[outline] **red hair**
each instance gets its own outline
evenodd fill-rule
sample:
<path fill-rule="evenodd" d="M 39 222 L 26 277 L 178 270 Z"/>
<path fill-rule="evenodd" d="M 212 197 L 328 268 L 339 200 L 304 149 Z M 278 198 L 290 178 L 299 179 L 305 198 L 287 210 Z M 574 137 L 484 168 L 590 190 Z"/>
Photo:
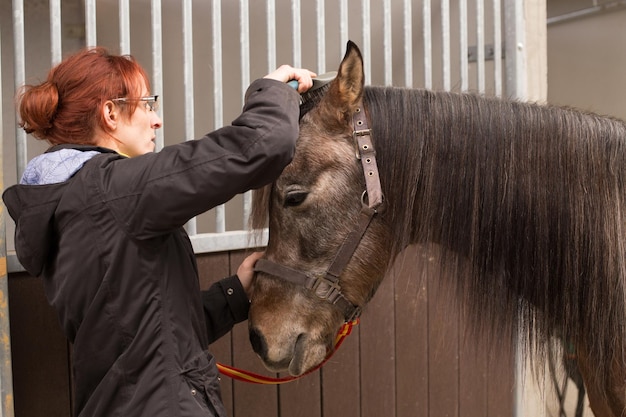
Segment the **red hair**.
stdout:
<path fill-rule="evenodd" d="M 108 100 L 121 97 L 139 97 L 142 93 L 143 83 L 150 89 L 148 77 L 143 68 L 129 55 L 111 55 L 103 46 L 83 50 L 67 58 L 49 71 L 46 81 L 38 85 L 24 85 L 18 95 L 18 109 L 21 120 L 20 125 L 28 133 L 53 145 L 67 143 L 92 145 L 96 128 L 105 129 L 104 118 L 100 110 L 103 104 Z M 129 105 L 121 106 L 121 111 L 128 116 L 135 110 L 137 103 L 129 102 Z"/>

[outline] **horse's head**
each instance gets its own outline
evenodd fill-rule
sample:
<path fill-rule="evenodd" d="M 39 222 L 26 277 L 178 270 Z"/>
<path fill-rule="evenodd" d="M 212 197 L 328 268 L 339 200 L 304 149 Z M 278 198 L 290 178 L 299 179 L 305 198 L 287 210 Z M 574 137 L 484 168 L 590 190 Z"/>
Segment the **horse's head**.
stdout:
<path fill-rule="evenodd" d="M 269 224 L 270 236 L 265 261 L 257 262 L 258 272 L 249 317 L 250 338 L 254 349 L 269 369 L 299 375 L 319 364 L 332 349 L 335 336 L 344 321 L 357 316 L 361 308 L 371 297 L 381 281 L 389 260 L 386 230 L 374 207 L 371 219 L 366 219 L 370 197 L 366 190 L 366 180 L 361 161 L 356 156 L 353 117 L 364 95 L 364 78 L 362 57 L 356 45 L 350 42 L 335 79 L 330 83 L 317 104 L 301 118 L 300 134 L 294 159 L 272 186 L 255 194 L 255 214 L 260 203 L 269 208 Z M 352 245 L 355 249 L 340 249 L 350 234 L 358 236 Z M 347 258 L 343 261 L 334 262 L 336 258 Z"/>

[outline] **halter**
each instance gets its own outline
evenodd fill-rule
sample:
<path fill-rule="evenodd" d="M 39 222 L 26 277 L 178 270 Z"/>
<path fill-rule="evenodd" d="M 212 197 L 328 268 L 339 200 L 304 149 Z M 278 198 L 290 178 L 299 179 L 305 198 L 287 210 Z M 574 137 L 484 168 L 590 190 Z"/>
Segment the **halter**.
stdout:
<path fill-rule="evenodd" d="M 377 210 L 383 202 L 383 198 L 372 138 L 372 133 L 368 125 L 362 101 L 359 101 L 352 118 L 353 124 L 353 134 L 356 150 L 356 158 L 361 161 L 365 179 L 366 188 L 362 196 L 362 206 L 355 229 L 349 233 L 339 249 L 327 271 L 323 275 L 310 276 L 305 273 L 266 259 L 259 259 L 256 263 L 254 269 L 280 278 L 311 290 L 320 298 L 326 300 L 339 308 L 342 312 L 346 323 L 351 322 L 360 316 L 362 308 L 351 303 L 342 293 L 339 278 L 348 264 L 366 231 L 370 225 L 373 218 L 378 212 Z"/>

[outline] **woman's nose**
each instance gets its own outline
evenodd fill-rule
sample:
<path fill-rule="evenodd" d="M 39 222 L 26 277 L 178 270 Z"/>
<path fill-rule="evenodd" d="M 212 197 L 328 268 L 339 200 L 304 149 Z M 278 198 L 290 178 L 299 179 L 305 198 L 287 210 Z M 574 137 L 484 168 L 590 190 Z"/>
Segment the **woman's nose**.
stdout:
<path fill-rule="evenodd" d="M 155 113 L 151 121 L 151 126 L 153 129 L 157 129 L 161 128 L 163 123 L 161 118 Z"/>

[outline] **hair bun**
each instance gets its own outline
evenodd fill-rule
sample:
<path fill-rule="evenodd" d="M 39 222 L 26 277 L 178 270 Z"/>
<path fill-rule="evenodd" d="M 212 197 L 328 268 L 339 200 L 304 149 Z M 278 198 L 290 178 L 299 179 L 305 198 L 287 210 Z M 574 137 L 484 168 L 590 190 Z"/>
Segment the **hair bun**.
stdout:
<path fill-rule="evenodd" d="M 46 139 L 49 130 L 53 128 L 55 119 L 60 103 L 60 97 L 58 89 L 55 83 L 50 81 L 46 81 L 36 86 L 29 85 L 25 86 L 21 95 L 19 108 L 21 120 L 20 125 L 27 133 L 31 133 L 36 137 L 42 139 Z"/>

